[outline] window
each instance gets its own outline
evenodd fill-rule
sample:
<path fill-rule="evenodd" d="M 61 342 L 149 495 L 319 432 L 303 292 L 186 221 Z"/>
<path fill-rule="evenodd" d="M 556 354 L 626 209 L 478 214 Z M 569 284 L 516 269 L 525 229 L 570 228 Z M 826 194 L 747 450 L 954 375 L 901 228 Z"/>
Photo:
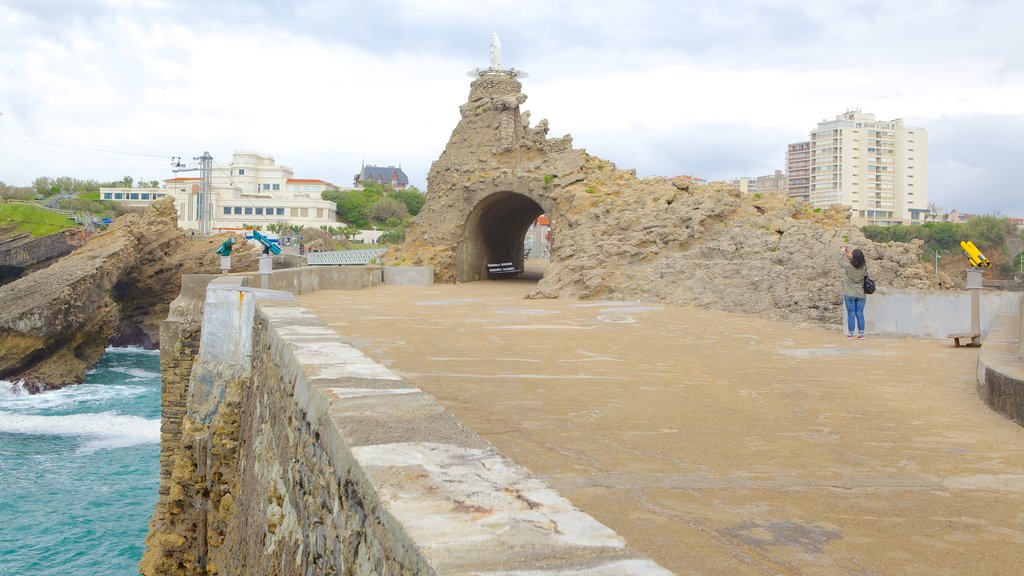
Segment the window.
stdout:
<path fill-rule="evenodd" d="M 114 199 L 123 199 L 123 193 L 114 193 Z"/>
<path fill-rule="evenodd" d="M 112 193 L 106 192 L 104 194 L 103 192 L 103 197 L 105 200 L 109 200 L 112 199 Z"/>
<path fill-rule="evenodd" d="M 280 184 L 275 183 L 275 184 L 272 185 L 272 189 L 276 191 L 279 190 L 280 190 Z"/>
<path fill-rule="evenodd" d="M 244 214 L 247 215 L 251 215 L 253 214 L 253 210 L 252 207 L 245 207 L 244 210 Z"/>
<path fill-rule="evenodd" d="M 285 213 L 285 209 L 280 207 L 276 208 L 276 215 L 281 216 L 283 216 Z"/>
<path fill-rule="evenodd" d="M 245 170 L 243 169 L 239 169 L 238 171 L 238 175 L 243 175 L 245 174 Z"/>
<path fill-rule="evenodd" d="M 263 208 L 261 207 L 256 207 L 255 210 L 255 214 L 258 215 L 263 215 Z"/>
<path fill-rule="evenodd" d="M 231 213 L 231 207 L 224 207 L 223 210 L 223 214 L 226 215 L 230 215 Z"/>
<path fill-rule="evenodd" d="M 269 183 L 265 183 L 263 184 L 262 185 L 262 190 L 269 191 L 270 189 L 270 185 Z"/>
<path fill-rule="evenodd" d="M 240 207 L 234 207 L 233 210 L 233 214 L 237 215 L 241 215 L 242 213 L 242 208 Z"/>
<path fill-rule="evenodd" d="M 148 193 L 142 193 L 141 195 L 141 199 L 144 200 L 149 200 L 150 198 L 150 194 Z"/>
<path fill-rule="evenodd" d="M 137 193 L 131 193 L 130 195 L 130 199 L 134 200 L 138 200 L 139 198 L 139 194 Z"/>

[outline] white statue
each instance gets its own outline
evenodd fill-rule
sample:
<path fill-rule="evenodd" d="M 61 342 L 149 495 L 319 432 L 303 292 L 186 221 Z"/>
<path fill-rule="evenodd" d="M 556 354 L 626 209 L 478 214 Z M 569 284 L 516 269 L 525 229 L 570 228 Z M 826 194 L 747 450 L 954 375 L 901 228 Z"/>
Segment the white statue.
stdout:
<path fill-rule="evenodd" d="M 501 60 L 501 47 L 499 38 L 497 33 L 492 33 L 491 38 L 490 50 L 491 70 L 498 71 L 502 69 Z"/>

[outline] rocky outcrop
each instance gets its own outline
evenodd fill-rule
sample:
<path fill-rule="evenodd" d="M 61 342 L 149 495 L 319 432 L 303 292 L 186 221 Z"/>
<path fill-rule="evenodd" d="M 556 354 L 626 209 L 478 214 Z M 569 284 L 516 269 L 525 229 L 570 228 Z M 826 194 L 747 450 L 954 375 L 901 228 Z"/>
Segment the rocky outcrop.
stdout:
<path fill-rule="evenodd" d="M 533 296 L 594 299 L 653 300 L 752 314 L 775 320 L 829 324 L 840 318 L 842 302 L 838 258 L 841 245 L 861 246 L 869 262 L 869 272 L 882 288 L 933 288 L 931 273 L 920 261 L 921 244 L 877 244 L 866 239 L 859 228 L 850 224 L 848 210 L 839 205 L 822 211 L 779 194 L 752 197 L 726 187 L 698 186 L 666 179 L 639 180 L 604 161 L 592 157 L 586 162 L 586 180 L 567 186 L 553 218 L 565 227 L 558 227 L 551 266 Z"/>
<path fill-rule="evenodd" d="M 0 239 L 0 285 L 13 281 L 22 275 L 41 268 L 66 255 L 85 243 L 85 235 L 81 229 L 76 228 L 42 236 L 33 236 L 27 233 L 11 237 Z M 0 230 L 0 236 L 4 235 Z"/>
<path fill-rule="evenodd" d="M 389 264 L 434 266 L 437 282 L 485 279 L 487 262 L 522 262 L 524 233 L 541 212 L 550 215 L 552 230 L 551 264 L 532 297 L 644 300 L 706 307 L 796 322 L 834 323 L 841 313 L 841 283 L 836 259 L 844 243 L 863 248 L 869 261 L 869 270 L 881 288 L 934 288 L 928 268 L 920 261 L 921 244 L 879 244 L 867 240 L 842 206 L 822 211 L 782 195 L 745 195 L 726 186 L 698 186 L 679 179 L 643 178 L 572 146 L 571 136 L 548 140 L 546 119 L 530 128 L 529 113 L 518 110 L 526 97 L 513 73 L 488 73 L 473 82 L 468 102 L 460 108 L 462 117 L 440 158 L 431 166 L 425 205 L 409 230 L 404 245 L 390 250 L 384 257 Z"/>
<path fill-rule="evenodd" d="M 30 391 L 56 388 L 81 382 L 85 371 L 99 360 L 109 343 L 154 347 L 158 339 L 159 323 L 167 314 L 168 306 L 180 290 L 180 278 L 183 273 L 217 273 L 220 261 L 213 251 L 223 238 L 211 238 L 191 243 L 177 226 L 177 215 L 171 199 L 155 203 L 143 213 L 122 216 L 105 232 L 91 238 L 81 247 L 50 266 L 0 287 L 0 379 L 19 381 Z M 254 269 L 258 251 L 241 242 L 232 263 L 235 270 Z"/>

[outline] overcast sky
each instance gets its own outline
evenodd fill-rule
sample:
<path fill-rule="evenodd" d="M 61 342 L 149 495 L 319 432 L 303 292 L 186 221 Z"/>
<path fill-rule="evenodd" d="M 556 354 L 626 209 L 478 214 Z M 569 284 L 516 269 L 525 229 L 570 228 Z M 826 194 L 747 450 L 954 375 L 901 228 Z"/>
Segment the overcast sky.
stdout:
<path fill-rule="evenodd" d="M 1024 3 L 1017 0 L 759 0 L 519 0 L 326 0 L 289 2 L 278 0 L 0 0 L 0 182 L 26 186 L 39 176 L 105 180 L 170 178 L 170 157 L 194 158 L 206 151 L 225 164 L 240 148 L 269 154 L 303 178 L 318 178 L 348 186 L 361 164 L 401 165 L 414 185 L 425 191 L 428 168 L 443 150 L 468 95 L 471 69 L 490 66 L 490 33 L 500 34 L 504 65 L 529 72 L 522 85 L 533 122 L 548 118 L 551 138 L 571 133 L 575 146 L 645 176 L 690 174 L 714 180 L 769 174 L 784 167 L 786 144 L 804 140 L 819 122 L 854 108 L 929 131 L 929 200 L 945 210 L 1024 216 L 1024 194 L 1016 183 L 1024 154 Z"/>

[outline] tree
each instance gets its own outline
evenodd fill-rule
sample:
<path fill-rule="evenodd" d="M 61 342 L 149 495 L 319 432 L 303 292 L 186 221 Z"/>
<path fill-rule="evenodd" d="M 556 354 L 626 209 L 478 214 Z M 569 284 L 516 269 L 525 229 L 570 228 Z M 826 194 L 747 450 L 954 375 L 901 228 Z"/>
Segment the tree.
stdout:
<path fill-rule="evenodd" d="M 960 240 L 970 240 L 977 246 L 987 246 L 993 249 L 1004 246 L 1007 235 L 1014 235 L 1014 226 L 1012 222 L 1004 217 L 990 216 L 986 215 L 972 218 L 962 225 Z"/>
<path fill-rule="evenodd" d="M 949 222 L 930 222 L 922 225 L 922 228 L 926 230 L 928 235 L 924 238 L 926 249 L 950 250 L 959 246 L 960 236 L 957 227 L 959 225 Z"/>
<path fill-rule="evenodd" d="M 392 198 L 405 204 L 408 212 L 411 216 L 415 216 L 420 212 L 425 201 L 425 195 L 413 186 L 408 188 L 394 191 L 391 195 Z"/>
<path fill-rule="evenodd" d="M 399 244 L 405 242 L 406 229 L 404 225 L 403 226 L 392 228 L 383 233 L 378 239 L 378 244 Z"/>
<path fill-rule="evenodd" d="M 403 221 L 409 217 L 409 212 L 405 204 L 397 200 L 390 198 L 382 198 L 373 205 L 370 210 L 370 219 L 375 222 L 380 223 L 385 223 L 392 220 Z"/>
<path fill-rule="evenodd" d="M 325 200 L 336 202 L 338 218 L 347 223 L 363 228 L 368 228 L 370 224 L 370 208 L 383 197 L 383 191 L 379 185 L 369 184 L 361 189 L 349 190 L 326 190 L 320 196 Z"/>
<path fill-rule="evenodd" d="M 36 195 L 44 197 L 50 196 L 52 193 L 53 180 L 48 177 L 37 177 L 32 184 L 32 189 Z"/>

